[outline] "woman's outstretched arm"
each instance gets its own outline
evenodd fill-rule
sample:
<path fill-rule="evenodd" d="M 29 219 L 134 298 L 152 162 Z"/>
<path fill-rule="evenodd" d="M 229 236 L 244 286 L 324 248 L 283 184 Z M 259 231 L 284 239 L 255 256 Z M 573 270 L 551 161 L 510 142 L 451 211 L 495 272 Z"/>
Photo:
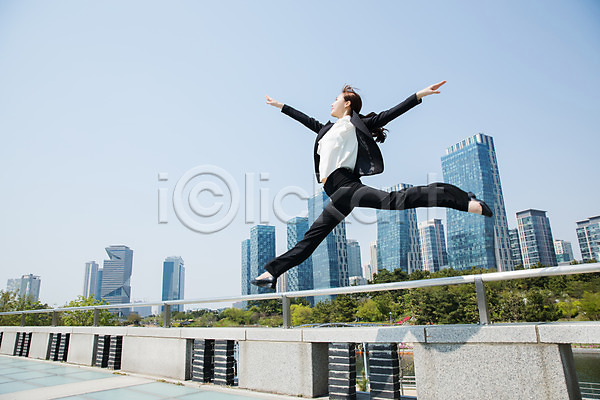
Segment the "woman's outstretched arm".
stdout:
<path fill-rule="evenodd" d="M 368 128 L 377 128 L 382 127 L 391 121 L 422 102 L 423 97 L 433 94 L 440 94 L 439 88 L 447 82 L 443 81 L 429 86 L 421 90 L 409 97 L 401 103 L 390 109 L 382 112 L 372 117 L 363 119 L 363 121 Z"/>
<path fill-rule="evenodd" d="M 281 109 L 282 112 L 296 120 L 300 122 L 308 128 L 317 133 L 320 131 L 323 126 L 320 122 L 293 108 L 288 105 L 282 103 L 275 100 L 266 95 L 267 104 L 275 107 Z"/>

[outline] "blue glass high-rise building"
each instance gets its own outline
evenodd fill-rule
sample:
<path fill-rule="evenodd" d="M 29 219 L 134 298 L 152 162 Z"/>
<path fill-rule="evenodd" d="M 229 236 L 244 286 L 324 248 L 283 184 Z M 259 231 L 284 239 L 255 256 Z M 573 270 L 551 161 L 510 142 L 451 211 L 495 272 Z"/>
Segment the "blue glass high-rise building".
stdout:
<path fill-rule="evenodd" d="M 122 245 L 116 245 L 105 248 L 110 260 L 104 260 L 102 269 L 101 290 L 100 296 L 110 304 L 122 304 L 131 302 L 131 286 L 130 282 L 132 271 L 133 250 L 126 246 Z M 125 314 L 125 309 L 118 309 Z"/>
<path fill-rule="evenodd" d="M 495 215 L 491 218 L 452 209 L 447 209 L 447 242 L 449 262 L 452 268 L 462 270 L 473 267 L 486 268 L 492 268 L 502 271 L 513 270 L 512 259 L 506 214 L 494 144 L 491 136 L 478 133 L 446 149 L 446 154 L 441 158 L 444 181 L 476 195 L 478 199 L 485 201 L 490 207 Z"/>
<path fill-rule="evenodd" d="M 410 273 L 416 270 L 422 270 L 422 263 L 419 233 L 417 223 L 416 209 L 410 209 L 408 210 L 376 210 L 377 224 L 377 266 L 378 270 L 386 269 L 390 272 L 399 268 L 405 272 Z M 388 192 L 401 190 L 407 188 L 412 187 L 412 185 L 400 183 L 384 190 Z"/>
<path fill-rule="evenodd" d="M 348 239 L 347 245 L 348 259 L 348 263 L 349 277 L 363 277 L 363 274 L 361 258 L 361 251 L 360 246 L 357 240 L 352 239 Z"/>
<path fill-rule="evenodd" d="M 549 220 L 546 215 L 545 211 L 529 209 L 516 213 L 517 219 L 520 246 L 523 260 L 523 264 L 525 268 L 529 268 L 539 263 L 545 266 L 556 266 L 557 264 L 552 234 Z"/>
<path fill-rule="evenodd" d="M 241 295 L 249 295 L 251 292 L 251 287 L 250 280 L 255 278 L 251 276 L 250 248 L 250 239 L 245 239 L 241 244 Z"/>
<path fill-rule="evenodd" d="M 313 268 L 312 257 L 309 257 L 299 265 L 291 269 L 287 272 L 288 276 L 288 285 L 287 290 L 290 291 L 309 290 L 314 289 L 313 276 Z M 287 223 L 287 246 L 288 250 L 294 247 L 299 241 L 303 239 L 306 232 L 309 228 L 308 219 L 307 217 L 296 217 L 291 219 Z"/>
<path fill-rule="evenodd" d="M 319 245 L 312 255 L 314 289 L 349 286 L 346 232 L 345 221 L 341 221 Z M 315 220 L 321 213 L 330 200 L 325 192 L 323 190 L 308 199 L 308 219 L 309 225 L 313 224 Z M 331 298 L 334 296 L 321 296 L 315 299 L 317 301 L 327 298 Z"/>
<path fill-rule="evenodd" d="M 177 300 L 184 299 L 185 273 L 184 260 L 180 257 L 174 256 L 172 257 L 168 257 L 163 261 L 162 299 L 163 301 L 168 300 Z M 184 305 L 171 305 L 171 311 L 184 311 Z"/>
<path fill-rule="evenodd" d="M 275 245 L 275 227 L 268 225 L 256 225 L 251 228 L 250 233 L 250 279 L 258 276 L 265 272 L 264 266 L 269 261 L 275 257 L 276 250 Z M 250 294 L 267 293 L 276 291 L 274 289 L 258 287 L 251 284 L 250 290 Z"/>
<path fill-rule="evenodd" d="M 443 225 L 441 219 L 433 219 L 419 223 L 420 242 L 422 254 L 423 269 L 430 272 L 437 272 L 444 268 L 448 268 L 448 262 Z"/>

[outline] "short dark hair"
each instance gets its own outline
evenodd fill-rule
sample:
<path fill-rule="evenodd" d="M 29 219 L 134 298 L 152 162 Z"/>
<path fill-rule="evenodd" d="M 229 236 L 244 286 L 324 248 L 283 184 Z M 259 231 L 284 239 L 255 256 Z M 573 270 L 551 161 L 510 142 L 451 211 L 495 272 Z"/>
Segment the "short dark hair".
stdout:
<path fill-rule="evenodd" d="M 342 90 L 343 97 L 345 101 L 350 101 L 351 103 L 350 108 L 360 116 L 362 117 L 371 117 L 376 115 L 373 111 L 365 116 L 363 116 L 359 113 L 362 108 L 362 100 L 360 95 L 355 91 L 359 89 L 353 87 L 349 85 L 345 85 Z M 370 132 L 377 143 L 378 142 L 383 143 L 385 140 L 387 135 L 386 133 L 387 129 L 381 127 L 379 128 L 373 128 Z"/>

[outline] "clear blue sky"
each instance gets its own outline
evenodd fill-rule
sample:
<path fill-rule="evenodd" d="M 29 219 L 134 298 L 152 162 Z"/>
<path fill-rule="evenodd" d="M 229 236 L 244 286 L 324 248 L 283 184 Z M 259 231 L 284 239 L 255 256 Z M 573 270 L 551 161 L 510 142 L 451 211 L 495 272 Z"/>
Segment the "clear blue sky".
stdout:
<path fill-rule="evenodd" d="M 386 172 L 362 181 L 378 188 L 399 183 L 426 184 L 428 174 L 442 180 L 440 159 L 446 147 L 480 131 L 494 137 L 510 228 L 516 226 L 515 212 L 532 207 L 548 211 L 554 237 L 571 241 L 579 258 L 574 222 L 600 213 L 598 184 L 600 33 L 600 2 L 582 1 L 341 2 L 151 1 L 0 1 L 0 165 L 1 253 L 0 286 L 4 288 L 7 279 L 31 273 L 42 276 L 41 301 L 61 305 L 81 294 L 85 261 L 106 259 L 105 246 L 122 243 L 134 249 L 133 299 L 160 300 L 162 265 L 165 256 L 180 255 L 186 263 L 186 299 L 240 294 L 240 242 L 249 236 L 250 224 L 244 223 L 243 203 L 231 225 L 215 234 L 199 234 L 180 224 L 171 206 L 168 211 L 169 224 L 157 224 L 158 188 L 165 187 L 171 192 L 185 171 L 205 163 L 227 169 L 243 193 L 245 173 L 255 173 L 255 212 L 258 216 L 260 189 L 272 196 L 289 185 L 313 191 L 312 151 L 314 136 L 309 130 L 264 104 L 265 93 L 323 121 L 329 120 L 329 106 L 346 82 L 360 87 L 365 111 L 380 111 L 394 105 L 416 91 L 444 79 L 448 81 L 440 95 L 425 98 L 422 104 L 389 125 L 389 138 L 382 146 Z M 368 244 L 375 239 L 375 227 L 351 222 L 347 237 L 360 240 L 364 264 L 368 261 Z M 285 226 L 271 214 L 269 221 L 276 225 L 278 254 L 286 249 Z M 288 213 L 304 213 L 304 202 L 289 196 L 284 204 Z M 444 210 L 431 210 L 429 217 L 445 218 Z M 158 172 L 168 172 L 169 181 L 158 182 Z M 270 173 L 267 181 L 257 180 L 260 172 Z M 199 200 L 206 205 L 212 201 L 206 193 Z"/>

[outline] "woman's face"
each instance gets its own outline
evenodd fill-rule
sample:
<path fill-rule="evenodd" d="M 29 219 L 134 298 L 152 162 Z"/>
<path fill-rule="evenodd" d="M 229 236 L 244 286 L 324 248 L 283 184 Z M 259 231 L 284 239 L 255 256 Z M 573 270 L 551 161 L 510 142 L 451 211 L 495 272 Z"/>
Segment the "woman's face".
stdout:
<path fill-rule="evenodd" d="M 349 101 L 345 101 L 343 95 L 344 94 L 340 94 L 332 104 L 331 107 L 331 116 L 338 118 L 340 118 L 344 116 L 345 112 L 350 110 L 350 106 L 351 102 Z"/>

